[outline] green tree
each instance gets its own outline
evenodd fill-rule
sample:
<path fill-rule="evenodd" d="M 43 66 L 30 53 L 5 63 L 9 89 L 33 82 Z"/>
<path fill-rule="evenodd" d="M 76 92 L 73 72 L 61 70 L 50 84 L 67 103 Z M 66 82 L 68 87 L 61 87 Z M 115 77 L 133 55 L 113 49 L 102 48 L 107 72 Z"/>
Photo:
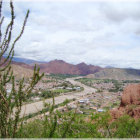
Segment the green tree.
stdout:
<path fill-rule="evenodd" d="M 23 102 L 27 95 L 31 92 L 34 87 L 43 76 L 44 74 L 39 75 L 39 67 L 38 69 L 35 65 L 34 70 L 34 71 L 32 79 L 30 82 L 29 86 L 25 88 L 24 82 L 24 78 L 19 81 L 19 85 L 18 90 L 16 90 L 15 85 L 15 78 L 13 74 L 13 72 L 11 68 L 11 62 L 14 55 L 14 49 L 15 45 L 17 42 L 21 37 L 24 31 L 27 21 L 29 14 L 29 10 L 27 11 L 20 34 L 16 37 L 18 38 L 13 39 L 12 34 L 14 25 L 15 17 L 14 8 L 12 0 L 10 0 L 10 9 L 11 17 L 10 21 L 5 30 L 3 34 L 2 29 L 2 27 L 4 19 L 4 17 L 2 14 L 2 4 L 3 4 L 2 0 L 0 0 L 0 137 L 5 138 L 7 138 L 16 137 L 16 133 L 18 128 L 22 126 L 22 122 L 20 120 L 20 115 L 21 109 Z M 10 81 L 12 84 L 12 88 L 10 94 L 7 91 L 6 86 Z M 7 57 L 6 58 L 2 57 L 7 53 L 8 53 Z M 11 41 L 14 40 L 13 42 Z"/>

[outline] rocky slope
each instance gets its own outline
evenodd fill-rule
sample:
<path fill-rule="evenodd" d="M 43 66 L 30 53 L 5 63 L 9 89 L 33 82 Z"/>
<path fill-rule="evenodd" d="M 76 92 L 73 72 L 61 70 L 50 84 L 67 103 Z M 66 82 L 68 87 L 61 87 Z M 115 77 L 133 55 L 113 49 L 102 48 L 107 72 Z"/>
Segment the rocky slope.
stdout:
<path fill-rule="evenodd" d="M 80 75 L 88 75 L 85 77 L 89 78 L 106 79 L 126 80 L 135 80 L 140 79 L 140 70 L 133 69 L 129 69 L 111 68 L 102 68 L 98 66 L 90 65 L 84 64 L 86 63 L 81 63 L 76 65 L 72 64 L 70 64 L 62 60 L 53 60 L 55 61 L 37 63 L 37 64 L 40 68 L 40 71 L 45 73 L 62 74 Z M 12 64 L 28 69 L 33 70 L 34 66 L 34 64 L 28 64 L 21 62 L 12 61 Z"/>
<path fill-rule="evenodd" d="M 44 62 L 40 63 L 37 63 L 37 66 L 40 67 L 40 72 L 48 73 L 59 74 L 64 74 L 79 75 L 83 75 L 92 74 L 96 72 L 98 72 L 103 69 L 102 68 L 97 66 L 92 65 L 88 65 L 84 63 L 81 63 L 77 65 L 66 63 L 65 61 L 61 60 L 53 60 L 55 61 L 51 61 L 47 63 L 48 62 L 42 63 Z M 23 67 L 23 68 L 25 71 L 26 73 L 26 70 L 25 69 L 32 70 L 34 69 L 34 64 L 28 64 L 21 62 L 12 61 L 12 64 L 14 64 L 14 69 L 17 65 L 18 68 L 18 66 Z M 4 59 L 3 57 L 3 59 L 2 62 Z"/>
<path fill-rule="evenodd" d="M 25 79 L 28 78 L 32 77 L 33 73 L 33 68 L 31 66 L 24 63 L 12 61 L 11 63 L 11 67 L 12 69 L 10 70 L 13 70 L 13 73 L 16 78 L 16 79 L 20 79 L 24 77 Z M 5 59 L 6 58 L 2 58 L 0 64 L 2 64 Z M 1 66 L 2 67 L 3 67 L 7 64 L 9 63 L 7 61 L 7 63 Z"/>
<path fill-rule="evenodd" d="M 85 75 L 93 73 L 98 72 L 101 70 L 102 70 L 102 68 L 97 66 L 92 65 L 88 65 L 84 63 L 81 63 L 77 65 L 70 64 L 65 62 L 66 61 L 60 60 L 53 60 L 55 61 L 51 61 L 47 63 L 40 64 L 38 65 L 40 68 L 42 73 L 43 72 L 48 73 L 61 74 L 65 74 L 80 75 Z"/>
<path fill-rule="evenodd" d="M 140 118 L 140 84 L 130 84 L 132 85 L 128 85 L 124 90 L 121 98 L 121 103 L 119 107 L 120 108 L 113 109 L 111 112 L 111 114 L 114 119 L 118 118 L 123 115 L 126 114 L 136 119 Z"/>
<path fill-rule="evenodd" d="M 33 70 L 29 69 L 19 65 L 13 64 L 11 64 L 11 65 L 13 72 L 13 73 L 16 78 L 16 79 L 20 79 L 24 77 L 25 79 L 28 78 L 32 77 L 33 75 Z"/>
<path fill-rule="evenodd" d="M 140 79 L 140 70 L 132 69 L 128 69 L 112 68 L 104 68 L 103 70 L 96 73 L 92 75 L 93 74 L 88 75 L 87 78 L 91 78 L 104 79 L 109 79 L 124 80 L 135 80 Z"/>

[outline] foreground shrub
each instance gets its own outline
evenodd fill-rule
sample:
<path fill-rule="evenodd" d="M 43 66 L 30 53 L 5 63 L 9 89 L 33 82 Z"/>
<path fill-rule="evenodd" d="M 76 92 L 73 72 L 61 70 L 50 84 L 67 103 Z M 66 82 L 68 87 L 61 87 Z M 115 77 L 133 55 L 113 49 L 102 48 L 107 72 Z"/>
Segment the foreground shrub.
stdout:
<path fill-rule="evenodd" d="M 22 125 L 22 122 L 20 122 L 20 118 L 21 108 L 25 100 L 27 95 L 31 92 L 34 87 L 43 76 L 43 73 L 41 76 L 39 73 L 39 69 L 35 68 L 37 67 L 35 66 L 32 79 L 29 84 L 25 89 L 24 78 L 23 78 L 19 81 L 18 82 L 18 89 L 15 88 L 16 82 L 15 77 L 12 70 L 10 65 L 13 57 L 14 55 L 14 47 L 16 43 L 21 37 L 24 31 L 25 26 L 29 15 L 29 10 L 28 10 L 24 20 L 22 28 L 19 35 L 14 39 L 13 40 L 12 35 L 14 24 L 15 19 L 14 8 L 12 0 L 10 1 L 11 17 L 10 21 L 5 30 L 1 30 L 2 25 L 4 20 L 4 18 L 2 15 L 2 0 L 0 0 L 0 48 L 0 137 L 3 138 L 13 138 L 16 136 L 17 130 L 20 125 Z M 7 87 L 8 83 L 11 83 L 12 87 L 10 90 L 10 93 L 8 92 Z M 7 53 L 7 57 L 5 59 L 4 57 Z M 4 31 L 4 33 L 1 32 Z"/>
<path fill-rule="evenodd" d="M 64 138 L 62 137 L 71 138 L 135 138 L 140 137 L 140 122 L 138 119 L 137 121 L 132 118 L 128 116 L 123 116 L 120 118 L 112 122 L 111 117 L 108 112 L 106 113 L 102 113 L 92 114 L 91 117 L 81 114 L 76 114 L 72 111 L 63 113 L 58 112 L 50 116 L 45 116 L 45 120 L 36 120 L 25 125 L 19 133 L 18 137 L 31 138 L 41 138 L 39 137 L 46 138 L 52 137 L 55 138 Z"/>

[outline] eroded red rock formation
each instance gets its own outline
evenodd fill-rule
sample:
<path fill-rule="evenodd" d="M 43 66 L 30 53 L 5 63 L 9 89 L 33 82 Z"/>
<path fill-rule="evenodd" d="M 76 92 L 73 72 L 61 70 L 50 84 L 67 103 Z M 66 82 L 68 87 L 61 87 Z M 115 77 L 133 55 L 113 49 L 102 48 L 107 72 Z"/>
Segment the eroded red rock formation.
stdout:
<path fill-rule="evenodd" d="M 40 64 L 39 66 L 42 72 L 48 73 L 61 74 L 66 74 L 81 75 L 94 74 L 96 72 L 100 72 L 98 71 L 102 70 L 102 68 L 97 66 L 92 65 L 88 65 L 84 63 L 77 64 L 77 65 L 66 63 L 65 61 L 59 60 L 53 60 L 55 61 L 51 61 L 47 63 Z"/>
<path fill-rule="evenodd" d="M 119 108 L 114 109 L 110 111 L 111 115 L 112 115 L 113 119 L 117 119 L 118 118 L 121 116 L 126 114 L 136 119 L 140 118 L 140 84 L 130 84 L 132 85 L 128 85 L 124 90 L 121 98 L 121 103 L 119 107 Z"/>

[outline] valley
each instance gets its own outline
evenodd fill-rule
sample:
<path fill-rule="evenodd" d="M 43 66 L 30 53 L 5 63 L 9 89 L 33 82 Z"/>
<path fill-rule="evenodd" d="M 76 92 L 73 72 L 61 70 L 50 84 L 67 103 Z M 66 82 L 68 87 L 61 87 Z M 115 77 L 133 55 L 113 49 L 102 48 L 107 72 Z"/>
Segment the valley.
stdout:
<path fill-rule="evenodd" d="M 73 109 L 77 108 L 79 112 L 89 114 L 92 112 L 103 112 L 114 108 L 119 106 L 121 100 L 122 92 L 125 87 L 130 84 L 136 83 L 140 83 L 139 76 L 139 70 L 130 70 L 110 68 L 102 68 L 96 67 L 94 71 L 88 71 L 88 67 L 92 67 L 91 65 L 87 65 L 83 63 L 76 65 L 83 70 L 82 74 L 88 73 L 85 76 L 81 75 L 76 71 L 72 74 L 67 71 L 73 71 L 74 65 L 72 65 L 60 60 L 55 60 L 48 63 L 43 63 L 37 64 L 39 65 L 42 73 L 48 66 L 51 72 L 51 74 L 46 71 L 45 75 L 42 80 L 38 82 L 38 83 L 24 101 L 24 105 L 22 106 L 22 110 L 20 115 L 21 117 L 36 113 L 44 109 L 44 103 L 52 103 L 53 96 L 55 100 L 55 105 L 61 104 L 66 100 L 74 100 L 70 108 Z M 25 77 L 25 87 L 29 86 L 32 77 L 33 71 L 31 67 L 32 63 L 28 64 L 12 61 L 12 67 L 13 71 L 16 78 L 16 89 L 18 88 L 19 82 L 22 77 Z M 10 93 L 12 86 L 10 83 L 7 86 L 7 91 Z M 65 106 L 60 108 L 65 110 L 67 110 Z M 58 73 L 56 73 L 51 69 L 57 70 Z M 96 68 L 100 68 L 97 70 L 96 72 Z"/>
<path fill-rule="evenodd" d="M 38 139 L 43 138 L 47 139 L 52 138 L 75 138 L 104 138 L 108 139 L 115 138 L 140 138 L 140 63 L 139 59 L 140 45 L 140 30 L 139 26 L 140 10 L 140 1 L 135 1 L 125 2 L 125 0 L 118 1 L 100 0 L 102 1 L 88 0 L 36 0 L 0 0 L 0 138 L 4 139 L 21 138 L 34 138 Z"/>
<path fill-rule="evenodd" d="M 115 118 L 118 118 L 115 116 L 122 114 L 120 107 L 122 103 L 122 98 L 124 90 L 127 86 L 140 83 L 139 74 L 139 70 L 129 69 L 106 68 L 102 68 L 98 71 L 90 71 L 86 72 L 86 68 L 80 66 L 83 71 L 80 75 L 76 70 L 73 74 L 73 70 L 69 74 L 68 70 L 71 71 L 71 67 L 64 66 L 66 62 L 60 61 L 56 61 L 54 62 L 50 62 L 52 66 L 49 68 L 57 70 L 58 67 L 62 67 L 58 71 L 57 74 L 54 70 L 53 73 L 49 73 L 41 67 L 41 72 L 39 73 L 46 72 L 42 79 L 38 82 L 31 92 L 25 98 L 22 107 L 21 105 L 20 119 L 23 119 L 24 125 L 29 124 L 38 120 L 43 122 L 46 116 L 51 117 L 50 107 L 53 107 L 53 114 L 61 113 L 62 114 L 68 116 L 69 113 L 75 113 L 76 117 L 79 116 L 78 120 L 86 121 L 90 120 L 91 116 L 98 116 L 103 117 L 102 115 L 109 113 Z M 18 89 L 20 81 L 24 76 L 24 86 L 23 90 L 27 88 L 32 80 L 33 69 L 32 68 L 32 64 L 26 64 L 18 62 L 12 62 L 11 66 L 15 76 L 16 81 L 15 84 L 15 90 L 19 90 Z M 9 82 L 6 87 L 7 93 L 8 93 L 7 98 L 10 96 L 12 89 L 12 83 Z M 85 67 L 89 66 L 85 64 L 79 64 Z M 47 65 L 41 63 L 42 67 L 43 66 Z M 57 121 L 60 122 L 65 119 L 63 119 Z M 14 112 L 16 112 L 16 108 L 14 108 Z M 122 109 L 124 113 L 125 109 Z M 133 107 L 138 106 L 132 105 Z M 127 109 L 130 107 L 126 107 Z"/>
<path fill-rule="evenodd" d="M 57 75 L 51 74 L 53 75 L 45 75 L 47 76 L 41 80 L 36 86 L 30 95 L 29 95 L 25 105 L 22 106 L 22 110 L 20 116 L 23 117 L 29 116 L 29 115 L 37 113 L 45 109 L 44 104 L 46 103 L 51 105 L 53 101 L 52 97 L 53 98 L 54 96 L 55 106 L 58 106 L 67 100 L 70 102 L 66 107 L 65 105 L 57 108 L 57 110 L 59 110 L 62 112 L 67 112 L 71 110 L 77 109 L 77 113 L 89 115 L 92 113 L 103 112 L 119 107 L 121 100 L 122 92 L 125 87 L 130 84 L 135 83 L 140 83 L 140 81 L 138 80 L 118 80 L 102 79 L 86 78 L 82 76 L 79 77 L 74 75 Z M 71 77 L 73 78 L 68 78 Z"/>

